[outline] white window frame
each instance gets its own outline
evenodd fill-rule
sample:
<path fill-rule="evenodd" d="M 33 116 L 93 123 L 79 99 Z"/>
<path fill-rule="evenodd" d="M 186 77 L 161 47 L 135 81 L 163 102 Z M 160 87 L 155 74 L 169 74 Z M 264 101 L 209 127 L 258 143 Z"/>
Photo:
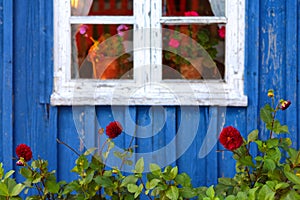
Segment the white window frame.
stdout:
<path fill-rule="evenodd" d="M 226 0 L 225 12 L 226 17 L 161 17 L 161 0 L 134 0 L 134 16 L 71 16 L 71 11 L 70 0 L 54 0 L 54 83 L 53 92 L 51 96 L 51 103 L 54 105 L 190 105 L 219 106 L 247 106 L 247 98 L 244 93 L 244 54 L 245 12 L 245 0 Z M 224 80 L 162 80 L 161 53 L 160 48 L 147 48 L 138 51 L 134 51 L 134 65 L 144 67 L 135 67 L 133 80 L 109 80 L 87 79 L 71 79 L 71 24 L 133 24 L 134 30 L 134 45 L 144 42 L 151 41 L 156 41 L 156 45 L 161 45 L 161 34 L 151 34 L 151 40 L 149 36 L 149 31 L 142 32 L 151 28 L 160 29 L 162 23 L 176 24 L 179 25 L 185 23 L 203 24 L 212 23 L 226 23 L 225 72 Z M 147 13 L 151 13 L 150 17 Z"/>

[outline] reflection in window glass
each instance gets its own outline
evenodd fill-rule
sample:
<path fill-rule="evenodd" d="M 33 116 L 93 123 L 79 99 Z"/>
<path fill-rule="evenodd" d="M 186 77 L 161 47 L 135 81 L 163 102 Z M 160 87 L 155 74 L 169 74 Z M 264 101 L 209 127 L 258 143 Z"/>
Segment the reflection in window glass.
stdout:
<path fill-rule="evenodd" d="M 162 0 L 163 16 L 225 16 L 225 0 Z"/>
<path fill-rule="evenodd" d="M 163 79 L 220 79 L 224 79 L 225 64 L 224 66 L 225 48 L 225 25 L 220 24 L 200 25 L 193 24 L 189 25 L 163 25 L 163 44 L 162 60 L 163 66 Z"/>
<path fill-rule="evenodd" d="M 72 58 L 72 65 L 73 67 L 72 78 L 92 78 L 105 80 L 108 79 L 132 79 L 133 75 L 133 55 L 131 51 L 133 47 L 132 32 L 132 25 L 124 25 L 126 24 L 118 25 L 105 25 L 84 24 L 80 25 L 72 25 L 72 28 L 76 34 L 72 43 L 73 47 Z"/>
<path fill-rule="evenodd" d="M 72 10 L 71 12 L 73 16 L 97 15 L 102 16 L 100 15 L 112 16 L 123 15 L 128 16 L 132 16 L 133 14 L 133 0 L 71 0 L 71 4 Z"/>

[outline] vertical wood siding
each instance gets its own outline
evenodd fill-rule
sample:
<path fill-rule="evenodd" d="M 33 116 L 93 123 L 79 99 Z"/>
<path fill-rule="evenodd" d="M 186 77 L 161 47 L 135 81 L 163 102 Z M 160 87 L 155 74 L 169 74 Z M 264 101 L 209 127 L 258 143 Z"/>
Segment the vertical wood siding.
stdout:
<path fill-rule="evenodd" d="M 194 186 L 214 184 L 219 176 L 232 176 L 235 163 L 231 158 L 232 154 L 226 151 L 217 154 L 216 150 L 223 149 L 219 144 L 215 145 L 208 155 L 203 158 L 199 158 L 198 154 L 204 140 L 211 118 L 216 126 L 211 129 L 218 133 L 218 125 L 223 124 L 215 117 L 221 114 L 220 108 L 212 107 L 187 107 L 183 113 L 181 107 L 165 106 L 163 112 L 159 107 L 131 106 L 128 113 L 126 107 L 117 107 L 113 114 L 110 106 L 88 107 L 80 107 L 85 114 L 82 120 L 82 125 L 78 131 L 74 122 L 72 107 L 49 107 L 49 98 L 52 87 L 53 61 L 52 57 L 53 39 L 53 30 L 52 23 L 53 11 L 52 1 L 46 1 L 0 0 L 0 52 L 2 56 L 0 82 L 1 93 L 0 106 L 0 128 L 1 134 L 0 141 L 1 146 L 0 160 L 9 168 L 13 166 L 14 148 L 21 143 L 26 143 L 31 146 L 35 157 L 40 156 L 49 160 L 50 169 L 56 169 L 60 179 L 72 180 L 75 176 L 70 171 L 77 156 L 65 147 L 56 143 L 56 137 L 80 151 L 84 148 L 77 131 L 88 137 L 96 138 L 90 132 L 96 132 L 99 127 L 104 127 L 111 121 L 118 118 L 127 130 L 134 131 L 136 126 L 132 125 L 133 120 L 140 126 L 137 130 L 137 135 L 142 134 L 143 126 L 151 124 L 145 131 L 155 136 L 146 139 L 140 138 L 133 141 L 138 145 L 137 152 L 150 152 L 161 148 L 170 143 L 178 131 L 178 127 L 182 126 L 187 132 L 191 129 L 190 124 L 198 123 L 197 133 L 191 145 L 187 150 L 173 165 L 177 164 L 181 172 L 185 171 L 192 177 Z M 289 125 L 295 148 L 300 146 L 299 131 L 299 102 L 300 50 L 300 12 L 300 3 L 296 0 L 277 1 L 271 0 L 247 0 L 246 23 L 245 86 L 249 104 L 247 108 L 226 107 L 226 118 L 225 125 L 232 125 L 237 127 L 245 137 L 254 128 L 260 128 L 260 137 L 265 138 L 265 128 L 258 118 L 260 107 L 269 100 L 266 96 L 268 88 L 274 88 L 277 97 L 281 96 L 292 101 L 291 107 L 280 116 L 283 121 Z M 183 143 L 179 140 L 173 145 L 174 151 L 152 158 L 160 163 L 167 158 L 176 158 Z M 131 136 L 123 134 L 115 143 L 120 146 L 124 146 L 130 142 Z M 162 120 L 167 120 L 162 129 L 158 129 Z M 182 124 L 181 118 L 187 118 L 190 123 Z M 93 114 L 98 115 L 95 119 Z M 199 109 L 199 113 L 194 111 Z"/>

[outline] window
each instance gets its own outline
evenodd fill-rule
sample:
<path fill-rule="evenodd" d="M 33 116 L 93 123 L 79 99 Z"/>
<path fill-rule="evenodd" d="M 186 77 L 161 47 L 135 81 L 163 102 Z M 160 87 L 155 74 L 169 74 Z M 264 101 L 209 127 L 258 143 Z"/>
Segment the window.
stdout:
<path fill-rule="evenodd" d="M 247 106 L 247 99 L 244 95 L 244 83 L 243 79 L 244 67 L 244 24 L 245 4 L 244 0 L 111 0 L 54 0 L 54 87 L 51 102 L 55 105 L 196 105 Z"/>

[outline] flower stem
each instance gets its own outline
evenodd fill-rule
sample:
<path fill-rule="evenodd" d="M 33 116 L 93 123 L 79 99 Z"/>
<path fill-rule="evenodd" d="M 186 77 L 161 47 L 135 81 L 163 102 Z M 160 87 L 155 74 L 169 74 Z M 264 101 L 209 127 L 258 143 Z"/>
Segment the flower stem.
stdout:
<path fill-rule="evenodd" d="M 133 141 L 136 135 L 137 126 L 135 126 L 135 129 L 134 134 L 131 139 L 127 149 L 126 150 L 126 156 L 129 150 L 132 146 Z M 125 162 L 125 158 L 122 158 L 122 162 L 120 166 L 120 170 L 121 170 Z"/>
<path fill-rule="evenodd" d="M 63 144 L 64 145 L 72 151 L 77 155 L 80 156 L 80 154 L 73 148 L 64 142 L 60 140 L 57 138 L 56 140 L 59 144 Z"/>

